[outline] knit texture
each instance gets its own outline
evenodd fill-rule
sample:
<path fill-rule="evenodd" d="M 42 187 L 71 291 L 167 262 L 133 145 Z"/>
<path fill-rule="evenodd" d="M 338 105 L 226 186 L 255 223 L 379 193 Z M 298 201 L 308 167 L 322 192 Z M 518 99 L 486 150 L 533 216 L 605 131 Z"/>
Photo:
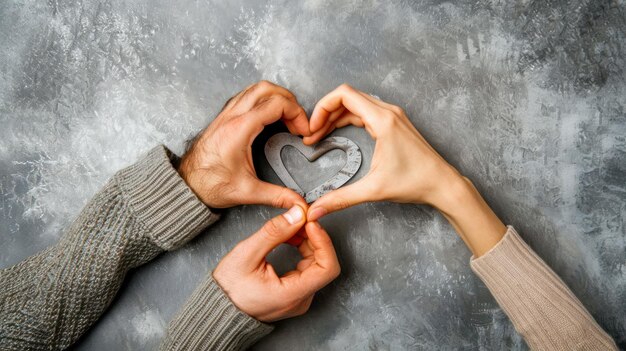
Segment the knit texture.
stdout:
<path fill-rule="evenodd" d="M 71 345 L 97 320 L 110 304 L 128 271 L 151 260 L 164 250 L 171 250 L 181 246 L 218 219 L 190 190 L 172 166 L 173 155 L 161 145 L 151 151 L 137 163 L 117 173 L 87 205 L 61 238 L 59 243 L 12 267 L 0 271 L 0 350 L 61 350 Z M 531 348 L 539 350 L 617 350 L 613 341 L 597 324 L 574 295 L 546 264 L 526 244 L 510 226 L 505 236 L 489 253 L 471 261 L 472 268 L 480 276 Z M 172 322 L 161 346 L 161 350 L 230 350 L 245 349 L 270 332 L 272 327 L 260 322 L 238 310 L 209 274 Z"/>
<path fill-rule="evenodd" d="M 218 218 L 195 196 L 172 166 L 171 160 L 174 156 L 161 145 L 151 151 L 137 163 L 119 172 L 95 195 L 68 229 L 57 244 L 12 267 L 0 271 L 0 350 L 58 350 L 66 348 L 76 341 L 100 316 L 110 304 L 128 271 L 151 260 L 164 250 L 174 249 L 187 242 Z M 237 311 L 221 290 L 217 289 L 210 278 L 199 289 L 183 311 L 206 313 L 195 318 L 212 320 L 199 330 L 178 326 L 167 334 L 173 340 L 186 340 L 192 344 L 229 345 L 248 345 L 269 331 L 269 327 Z M 207 306 L 214 306 L 218 311 L 207 310 Z"/>
<path fill-rule="evenodd" d="M 503 239 L 487 253 L 479 258 L 472 257 L 471 266 L 474 272 L 481 278 L 512 322 L 517 331 L 522 335 L 531 349 L 536 350 L 618 350 L 610 335 L 606 334 L 567 286 L 520 237 L 513 227 L 509 227 Z"/>
<path fill-rule="evenodd" d="M 197 288 L 179 313 L 172 321 L 168 329 L 168 333 L 161 346 L 161 350 L 244 350 L 272 331 L 273 327 L 258 321 L 237 309 L 228 298 L 209 273 L 202 285 Z"/>
<path fill-rule="evenodd" d="M 205 228 L 216 221 L 220 216 L 211 212 L 208 207 L 203 204 L 186 184 L 172 166 L 171 162 L 175 156 L 168 150 L 162 146 L 152 149 L 143 159 L 117 173 L 114 179 L 118 183 L 121 193 L 132 209 L 137 220 L 144 224 L 146 230 L 143 234 L 151 239 L 151 241 L 164 250 L 173 250 L 185 244 Z"/>

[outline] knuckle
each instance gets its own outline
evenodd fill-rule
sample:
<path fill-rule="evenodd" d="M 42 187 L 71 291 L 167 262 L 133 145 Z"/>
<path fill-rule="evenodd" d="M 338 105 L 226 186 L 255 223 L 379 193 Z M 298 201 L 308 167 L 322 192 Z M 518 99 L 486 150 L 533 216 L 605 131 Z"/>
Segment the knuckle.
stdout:
<path fill-rule="evenodd" d="M 339 210 L 344 210 L 348 208 L 349 207 L 347 203 L 344 201 L 338 201 L 337 205 Z"/>
<path fill-rule="evenodd" d="M 223 112 L 232 106 L 231 102 L 232 103 L 234 103 L 237 97 L 237 95 L 230 97 L 223 106 L 220 112 Z"/>
<path fill-rule="evenodd" d="M 326 232 L 326 235 L 322 235 L 324 236 L 318 238 L 317 241 L 325 247 L 332 247 L 333 245 L 332 239 L 330 237 Z M 322 229 L 324 233 L 326 231 Z"/>
<path fill-rule="evenodd" d="M 291 189 L 285 187 L 281 187 L 278 192 L 273 198 L 271 205 L 276 208 L 285 208 L 290 207 L 297 203 L 300 196 Z"/>
<path fill-rule="evenodd" d="M 229 122 L 222 126 L 223 131 L 225 135 L 226 136 L 231 135 L 235 135 L 231 133 L 236 133 L 241 130 L 242 127 L 247 123 L 247 119 L 243 118 L 241 117 L 243 116 L 237 116 L 227 121 Z"/>
<path fill-rule="evenodd" d="M 274 84 L 266 80 L 261 80 L 255 85 L 259 88 L 263 90 L 268 90 L 274 87 Z"/>
<path fill-rule="evenodd" d="M 280 105 L 289 104 L 287 103 L 292 103 L 289 99 L 282 95 L 274 95 L 270 97 L 271 101 L 276 103 Z"/>
<path fill-rule="evenodd" d="M 349 202 L 342 198 L 338 198 L 337 201 L 337 205 L 340 210 L 344 210 L 350 207 L 350 206 Z"/>
<path fill-rule="evenodd" d="M 310 305 L 303 305 L 305 306 L 301 306 L 296 312 L 296 316 L 301 316 L 307 313 L 310 307 Z"/>
<path fill-rule="evenodd" d="M 290 90 L 284 87 L 281 87 L 285 92 L 288 100 L 297 101 L 297 98 L 294 93 Z"/>
<path fill-rule="evenodd" d="M 337 278 L 341 273 L 341 266 L 338 264 L 331 268 L 331 272 L 332 278 L 333 279 Z"/>
<path fill-rule="evenodd" d="M 272 95 L 265 97 L 261 98 L 253 108 L 253 110 L 268 109 L 275 109 L 285 104 L 285 100 L 286 100 L 283 96 L 277 95 Z"/>
<path fill-rule="evenodd" d="M 258 84 L 253 84 L 255 85 L 252 85 L 240 93 L 240 95 L 237 99 L 237 102 L 249 98 L 258 88 Z"/>
<path fill-rule="evenodd" d="M 352 92 L 354 89 L 350 85 L 346 83 L 342 83 L 337 89 L 338 91 L 346 93 Z"/>
<path fill-rule="evenodd" d="M 312 297 L 303 297 L 305 298 L 301 298 L 294 302 L 296 303 L 293 308 L 294 313 L 298 316 L 305 314 L 310 308 L 312 301 Z"/>
<path fill-rule="evenodd" d="M 282 208 L 286 207 L 287 203 L 287 200 L 285 194 L 286 190 L 281 190 L 280 194 L 273 199 L 272 202 L 272 206 L 276 208 Z"/>
<path fill-rule="evenodd" d="M 401 116 L 405 114 L 404 110 L 398 106 L 394 105 L 392 105 L 391 108 L 390 108 L 393 113 L 399 116 Z"/>
<path fill-rule="evenodd" d="M 277 297 L 279 297 L 282 302 L 284 309 L 291 311 L 296 311 L 300 306 L 300 297 L 285 291 L 284 291 L 280 293 L 277 293 Z"/>
<path fill-rule="evenodd" d="M 281 228 L 276 218 L 273 218 L 267 222 L 266 223 L 263 228 L 263 232 L 266 237 L 271 240 L 275 240 L 276 239 L 281 238 L 282 234 Z"/>
<path fill-rule="evenodd" d="M 390 111 L 386 111 L 380 114 L 380 124 L 382 129 L 387 130 L 393 129 L 397 122 L 397 115 Z"/>

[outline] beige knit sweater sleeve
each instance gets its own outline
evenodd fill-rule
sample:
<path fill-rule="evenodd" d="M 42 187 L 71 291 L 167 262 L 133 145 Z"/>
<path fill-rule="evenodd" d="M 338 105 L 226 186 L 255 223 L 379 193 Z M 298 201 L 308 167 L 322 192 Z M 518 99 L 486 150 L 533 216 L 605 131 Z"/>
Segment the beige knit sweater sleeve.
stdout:
<path fill-rule="evenodd" d="M 478 258 L 472 258 L 471 267 L 487 286 L 499 304 L 511 320 L 515 328 L 524 338 L 531 349 L 538 350 L 618 350 L 612 338 L 606 334 L 568 287 L 520 237 L 513 227 L 508 227 L 507 232 L 502 240 L 486 254 Z"/>
<path fill-rule="evenodd" d="M 97 320 L 110 304 L 129 270 L 149 261 L 165 250 L 172 250 L 186 243 L 218 218 L 193 193 L 178 175 L 171 162 L 173 155 L 163 147 L 156 147 L 135 164 L 118 172 L 90 201 L 55 245 L 13 266 L 0 271 L 0 350 L 60 350 L 69 347 Z M 228 299 L 209 275 L 192 296 L 183 309 L 183 314 L 174 321 L 164 344 L 166 349 L 175 349 L 187 345 L 198 346 L 198 349 L 235 349 L 247 347 L 271 331 L 270 327 L 240 312 Z"/>

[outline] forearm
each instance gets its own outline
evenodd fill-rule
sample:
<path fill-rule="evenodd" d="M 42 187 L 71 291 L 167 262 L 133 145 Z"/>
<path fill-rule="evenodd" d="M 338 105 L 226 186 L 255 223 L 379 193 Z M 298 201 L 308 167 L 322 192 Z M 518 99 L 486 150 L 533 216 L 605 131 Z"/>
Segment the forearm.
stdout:
<path fill-rule="evenodd" d="M 532 349 L 571 350 L 611 350 L 617 349 L 611 337 L 606 334 L 567 286 L 519 236 L 512 227 L 507 228 L 498 218 L 471 183 L 462 177 L 460 182 L 448 187 L 452 194 L 448 196 L 449 202 L 440 205 L 440 209 L 473 253 L 471 264 L 473 270 L 484 282 L 513 323 L 517 331 L 521 334 Z"/>
<path fill-rule="evenodd" d="M 502 238 L 506 231 L 506 227 L 484 200 L 480 194 L 470 181 L 466 178 L 458 176 L 451 176 L 444 194 L 436 206 L 456 230 L 459 235 L 464 241 L 475 257 L 480 257 L 496 245 Z"/>
<path fill-rule="evenodd" d="M 203 282 L 196 289 L 178 313 L 176 317 L 171 321 L 161 345 L 160 350 L 165 351 L 192 350 L 245 350 L 273 330 L 272 326 L 258 321 L 237 308 L 209 273 Z"/>
<path fill-rule="evenodd" d="M 107 238 L 98 231 L 90 231 L 79 233 L 71 231 L 58 244 L 12 267 L 0 272 L 0 283 L 2 287 L 0 294 L 0 350 L 60 350 L 69 347 L 96 321 L 113 299 L 130 267 L 139 265 L 150 260 L 162 251 L 159 247 L 147 241 L 122 243 L 118 238 Z M 132 227 L 136 224 L 126 222 L 121 225 Z M 106 210 L 106 214 L 111 214 L 110 210 Z"/>
<path fill-rule="evenodd" d="M 505 236 L 494 248 L 479 258 L 472 258 L 471 265 L 473 270 L 487 286 L 502 308 L 510 318 L 517 331 L 521 334 L 532 349 L 543 350 L 616 350 L 617 348 L 611 337 L 607 335 L 563 281 L 548 266 L 521 238 L 511 226 Z"/>
<path fill-rule="evenodd" d="M 128 270 L 149 261 L 161 252 L 180 246 L 217 218 L 195 196 L 187 187 L 172 166 L 166 150 L 161 147 L 153 150 L 136 164 L 117 173 L 87 205 L 56 245 L 10 268 L 0 271 L 0 350 L 47 350 L 64 349 L 77 340 L 99 317 L 109 305 L 119 288 Z"/>

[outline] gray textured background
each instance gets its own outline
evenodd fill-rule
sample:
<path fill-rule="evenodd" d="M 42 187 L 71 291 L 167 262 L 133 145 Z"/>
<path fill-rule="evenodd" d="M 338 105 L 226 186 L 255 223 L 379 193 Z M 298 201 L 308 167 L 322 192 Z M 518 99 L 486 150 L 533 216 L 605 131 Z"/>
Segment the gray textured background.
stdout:
<path fill-rule="evenodd" d="M 624 1 L 358 1 L 195 1 L 135 0 L 82 1 L 0 0 L 0 267 L 7 267 L 56 242 L 64 228 L 110 175 L 159 142 L 181 153 L 183 141 L 208 123 L 232 94 L 262 77 L 292 89 L 309 111 L 321 96 L 344 81 L 402 107 L 426 137 L 450 162 L 472 179 L 505 222 L 516 226 L 522 235 L 570 286 L 599 322 L 624 348 L 626 344 L 626 111 L 626 7 Z M 469 252 L 440 215 L 425 207 L 390 204 L 367 204 L 330 216 L 323 221 L 334 239 L 343 267 L 342 276 L 318 295 L 308 315 L 279 323 L 276 331 L 257 345 L 257 349 L 523 349 L 527 348 L 486 289 L 468 268 Z M 231 248 L 278 211 L 264 207 L 250 206 L 230 210 L 220 222 L 182 250 L 166 254 L 131 274 L 114 305 L 76 347 L 80 350 L 144 350 L 156 346 L 169 320 L 210 268 Z M 295 178 L 311 188 L 323 177 L 320 171 L 340 168 L 340 153 L 320 159 L 315 166 L 307 165 L 294 152 L 286 151 L 287 167 L 301 169 Z M 344 129 L 337 134 L 352 138 L 363 150 L 364 162 L 360 175 L 369 167 L 373 144 L 362 130 Z M 276 181 L 262 158 L 256 159 L 262 177 Z M 273 258 L 292 257 L 294 253 L 283 247 Z"/>

